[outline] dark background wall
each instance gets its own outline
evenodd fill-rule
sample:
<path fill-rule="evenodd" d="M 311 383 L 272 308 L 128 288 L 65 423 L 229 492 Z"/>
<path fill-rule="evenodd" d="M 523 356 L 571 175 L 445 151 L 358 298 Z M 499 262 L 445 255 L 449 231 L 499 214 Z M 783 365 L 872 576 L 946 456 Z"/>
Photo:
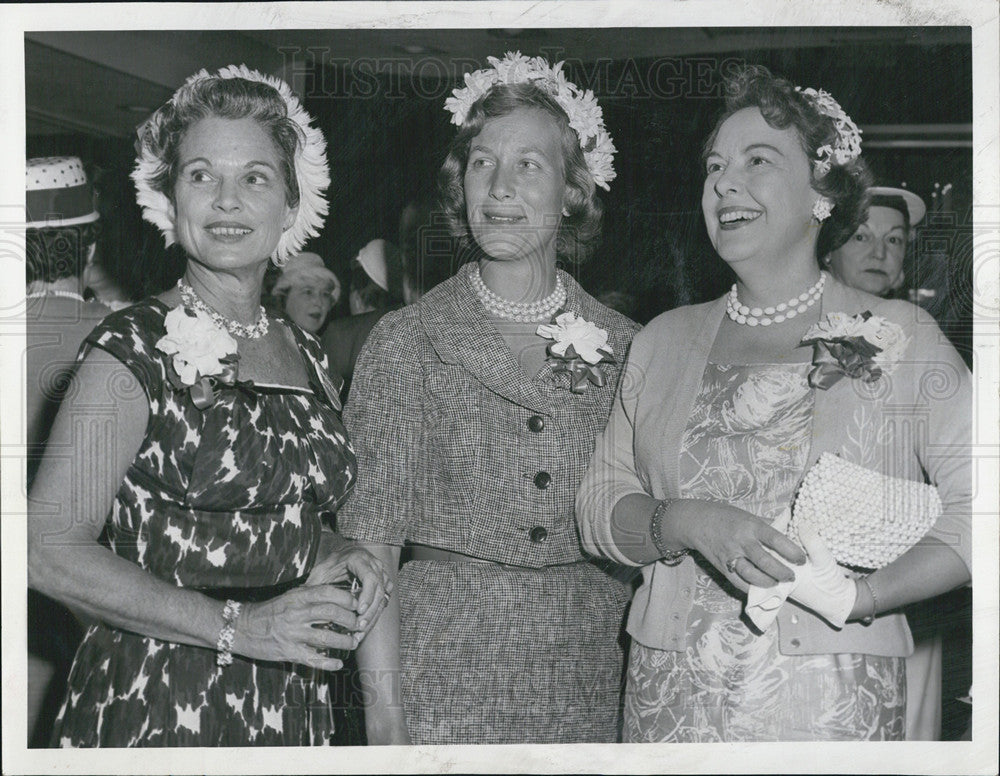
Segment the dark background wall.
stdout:
<path fill-rule="evenodd" d="M 827 89 L 866 132 L 864 154 L 881 185 L 905 184 L 931 204 L 935 185 L 952 183 L 946 212 L 928 217 L 929 239 L 918 239 L 909 263 L 911 285 L 934 281 L 964 298 L 960 309 L 971 310 L 971 254 L 962 235 L 970 234 L 972 93 L 971 48 L 968 29 L 936 36 L 933 28 L 824 28 L 824 36 L 804 46 L 800 28 L 760 30 L 758 48 L 745 31 L 714 28 L 708 32 L 718 40 L 738 39 L 742 47 L 720 53 L 671 55 L 671 43 L 686 40 L 683 30 L 547 30 L 539 41 L 526 30 L 475 57 L 449 58 L 437 52 L 385 58 L 338 58 L 337 51 L 357 45 L 358 31 L 326 31 L 323 47 L 295 45 L 295 31 L 285 31 L 281 59 L 295 73 L 307 108 L 328 137 L 331 172 L 330 213 L 323 233 L 309 245 L 345 281 L 349 260 L 375 236 L 397 241 L 399 216 L 408 201 L 433 196 L 436 172 L 455 129 L 442 105 L 463 72 L 485 64 L 485 56 L 517 48 L 526 54 L 564 60 L 568 78 L 595 91 L 618 150 L 615 162 L 618 176 L 605 195 L 604 242 L 589 263 L 573 269 L 585 287 L 595 293 L 616 290 L 632 295 L 634 316 L 644 322 L 663 309 L 718 296 L 733 280 L 708 243 L 699 208 L 702 179 L 699 150 L 721 106 L 720 87 L 724 73 L 743 62 L 760 63 L 800 85 Z M 136 291 L 147 293 L 172 280 L 183 260 L 179 255 L 162 256 L 152 231 L 135 223 L 124 175 L 132 164 L 132 139 L 75 132 L 27 135 L 27 156 L 74 152 L 99 169 L 113 207 L 136 235 L 124 241 L 121 273 Z M 603 47 L 628 50 L 631 35 L 644 51 L 657 31 L 662 35 L 662 53 L 638 57 L 605 56 Z M 957 332 L 968 323 L 968 315 L 949 326 Z M 558 45 L 562 38 L 573 41 L 569 52 Z M 142 253 L 136 260 L 127 255 L 138 246 Z M 966 127 L 967 134 L 956 138 L 955 128 Z"/>

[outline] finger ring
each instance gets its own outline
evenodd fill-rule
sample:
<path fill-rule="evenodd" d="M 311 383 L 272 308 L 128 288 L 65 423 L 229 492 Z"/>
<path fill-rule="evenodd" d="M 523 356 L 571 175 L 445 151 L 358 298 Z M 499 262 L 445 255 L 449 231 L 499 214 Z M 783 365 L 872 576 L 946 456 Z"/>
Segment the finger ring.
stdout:
<path fill-rule="evenodd" d="M 383 594 L 383 600 L 386 604 L 389 602 L 391 595 L 388 591 Z"/>
<path fill-rule="evenodd" d="M 725 566 L 731 575 L 736 573 L 736 565 L 738 561 L 742 559 L 742 556 L 738 556 L 733 558 L 726 562 Z"/>

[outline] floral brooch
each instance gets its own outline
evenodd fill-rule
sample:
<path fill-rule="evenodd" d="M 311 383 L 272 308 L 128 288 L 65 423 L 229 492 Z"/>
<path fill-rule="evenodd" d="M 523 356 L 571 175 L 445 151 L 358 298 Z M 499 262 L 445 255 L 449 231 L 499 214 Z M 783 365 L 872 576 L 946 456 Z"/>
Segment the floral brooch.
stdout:
<path fill-rule="evenodd" d="M 542 337 L 554 340 L 547 349 L 554 372 L 568 372 L 571 378 L 570 390 L 575 393 L 583 393 L 591 384 L 601 387 L 605 384 L 605 376 L 599 364 L 612 363 L 613 349 L 608 343 L 608 332 L 571 312 L 564 312 L 555 317 L 555 323 L 539 325 L 536 331 Z"/>
<path fill-rule="evenodd" d="M 237 381 L 238 365 L 237 342 L 229 333 L 219 328 L 206 313 L 179 306 L 168 312 L 165 318 L 166 335 L 157 340 L 156 347 L 162 352 L 173 357 L 168 370 L 168 379 L 175 390 L 182 391 L 189 388 L 192 401 L 200 411 L 213 405 L 217 399 L 215 388 L 220 383 L 232 385 Z"/>
<path fill-rule="evenodd" d="M 908 340 L 900 326 L 868 311 L 853 316 L 839 312 L 830 313 L 822 320 L 808 329 L 800 344 L 813 346 L 813 368 L 807 378 L 811 386 L 826 390 L 845 376 L 873 384 L 884 374 L 890 374 L 900 360 Z"/>

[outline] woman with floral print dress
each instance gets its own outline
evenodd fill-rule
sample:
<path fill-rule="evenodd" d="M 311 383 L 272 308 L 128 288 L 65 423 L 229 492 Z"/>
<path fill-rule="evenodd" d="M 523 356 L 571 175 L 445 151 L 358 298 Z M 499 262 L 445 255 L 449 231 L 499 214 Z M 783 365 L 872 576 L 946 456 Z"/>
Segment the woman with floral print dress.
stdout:
<path fill-rule="evenodd" d="M 624 739 L 631 742 L 664 741 L 896 740 L 903 738 L 905 705 L 904 657 L 913 649 L 905 618 L 893 609 L 969 582 L 971 390 L 968 372 L 930 317 L 908 303 L 886 300 L 846 287 L 820 270 L 817 260 L 847 239 L 864 219 L 867 172 L 860 158 L 860 132 L 826 92 L 798 89 L 760 68 L 746 68 L 731 81 L 725 111 L 705 146 L 704 217 L 713 246 L 738 276 L 731 292 L 717 301 L 663 313 L 636 336 L 612 414 L 576 500 L 585 547 L 643 569 L 643 584 L 633 600 L 627 629 L 633 638 L 627 678 Z M 803 474 L 824 453 L 895 480 L 936 485 L 944 509 L 927 534 L 901 556 L 864 577 L 838 563 L 818 532 L 797 528 L 802 547 L 785 535 L 790 507 Z M 850 355 L 833 346 L 852 331 L 875 349 Z M 862 520 L 874 519 L 883 504 L 870 492 Z M 844 356 L 841 362 L 822 358 L 823 343 Z M 778 609 L 774 590 L 792 590 Z M 857 483 L 849 483 L 841 495 L 856 496 Z"/>
<path fill-rule="evenodd" d="M 619 635 L 628 589 L 581 552 L 573 515 L 573 498 L 609 409 L 620 361 L 636 326 L 588 295 L 555 262 L 587 255 L 599 231 L 600 203 L 594 191 L 613 177 L 610 159 L 613 148 L 592 95 L 586 96 L 543 60 L 510 54 L 473 74 L 446 104 L 461 127 L 439 175 L 445 208 L 470 262 L 411 306 L 389 313 L 376 325 L 359 359 L 344 419 L 358 451 L 359 485 L 339 516 L 344 534 L 366 543 L 394 570 L 403 551 L 407 556 L 387 612 L 358 651 L 359 669 L 386 680 L 366 689 L 368 743 L 434 743 L 612 742 L 616 739 L 622 663 Z"/>
<path fill-rule="evenodd" d="M 320 192 L 329 181 L 322 137 L 285 83 L 240 66 L 192 76 L 141 128 L 135 179 L 144 215 L 187 252 L 186 272 L 175 288 L 108 317 L 84 342 L 75 387 L 64 402 L 29 502 L 29 584 L 95 618 L 76 656 L 53 742 L 63 746 L 211 746 L 328 744 L 333 729 L 326 674 L 342 665 L 328 650 L 352 649 L 378 616 L 389 590 L 380 565 L 370 554 L 337 537 L 323 524 L 354 486 L 355 462 L 318 342 L 281 319 L 269 320 L 259 303 L 266 262 L 283 263 L 321 223 L 326 206 Z M 350 574 L 363 583 L 359 596 L 335 585 Z"/>

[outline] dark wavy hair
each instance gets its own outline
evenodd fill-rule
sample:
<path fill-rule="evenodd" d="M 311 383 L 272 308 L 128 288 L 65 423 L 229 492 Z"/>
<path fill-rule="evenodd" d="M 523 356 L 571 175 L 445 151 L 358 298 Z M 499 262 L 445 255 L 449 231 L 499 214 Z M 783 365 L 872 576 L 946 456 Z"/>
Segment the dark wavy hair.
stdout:
<path fill-rule="evenodd" d="M 150 182 L 151 186 L 172 200 L 178 173 L 179 148 L 186 132 L 196 122 L 207 117 L 230 119 L 252 118 L 266 131 L 278 150 L 287 203 L 292 208 L 299 204 L 299 192 L 295 171 L 295 152 L 305 141 L 298 126 L 288 116 L 286 103 L 277 90 L 268 84 L 239 78 L 210 77 L 183 87 L 140 128 L 136 148 L 140 156 L 144 147 L 164 164 Z"/>
<path fill-rule="evenodd" d="M 818 111 L 813 102 L 799 92 L 788 80 L 774 76 L 766 67 L 748 64 L 725 80 L 725 106 L 703 148 L 703 158 L 707 157 L 723 122 L 735 113 L 745 108 L 756 107 L 770 126 L 776 129 L 795 128 L 803 149 L 809 161 L 817 160 L 817 150 L 824 145 L 834 145 L 838 136 L 834 119 Z M 821 176 L 816 175 L 815 165 L 811 165 L 811 184 L 816 191 L 830 199 L 834 205 L 831 215 L 822 223 L 816 245 L 816 255 L 819 259 L 843 245 L 866 219 L 869 202 L 867 190 L 872 184 L 873 178 L 865 162 L 859 157 L 843 165 L 833 162 L 829 172 Z"/>
<path fill-rule="evenodd" d="M 26 283 L 37 281 L 51 283 L 61 279 L 76 278 L 81 275 L 86 264 L 90 247 L 97 241 L 101 227 L 99 221 L 76 225 L 25 229 L 26 264 Z"/>
<path fill-rule="evenodd" d="M 569 191 L 566 206 L 569 215 L 563 217 L 556 238 L 557 258 L 565 262 L 578 263 L 590 258 L 599 241 L 603 208 L 580 146 L 578 134 L 570 127 L 567 115 L 554 99 L 538 86 L 530 83 L 496 84 L 470 108 L 465 121 L 450 146 L 438 176 L 439 203 L 450 232 L 459 242 L 459 253 L 464 256 L 475 256 L 479 250 L 471 233 L 467 219 L 464 189 L 464 178 L 471 142 L 481 131 L 488 120 L 505 116 L 520 108 L 539 109 L 550 115 L 559 125 L 566 181 Z"/>

